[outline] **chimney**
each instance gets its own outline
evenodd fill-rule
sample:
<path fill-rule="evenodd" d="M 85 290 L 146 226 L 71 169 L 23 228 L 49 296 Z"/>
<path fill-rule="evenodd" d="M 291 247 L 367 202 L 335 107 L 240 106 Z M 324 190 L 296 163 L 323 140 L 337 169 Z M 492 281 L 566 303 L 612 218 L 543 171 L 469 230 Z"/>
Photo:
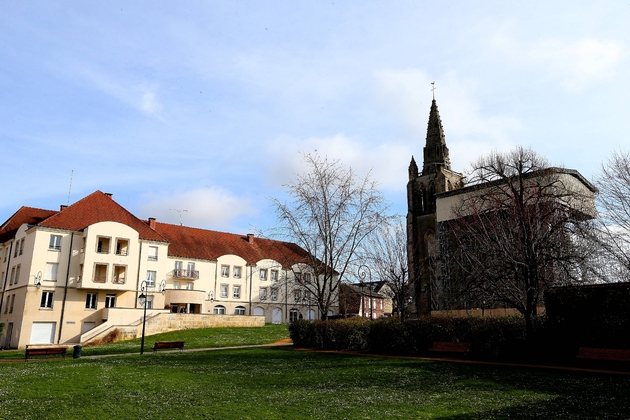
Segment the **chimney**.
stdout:
<path fill-rule="evenodd" d="M 247 235 L 247 239 L 250 244 L 254 243 L 254 234 L 250 233 L 248 234 Z"/>
<path fill-rule="evenodd" d="M 104 193 L 107 197 L 111 198 L 113 194 L 111 193 Z"/>
<path fill-rule="evenodd" d="M 148 223 L 150 228 L 154 230 L 155 230 L 156 226 L 156 218 L 148 218 Z"/>
<path fill-rule="evenodd" d="M 60 205 L 60 211 L 66 210 L 65 209 L 69 206 L 65 205 Z"/>

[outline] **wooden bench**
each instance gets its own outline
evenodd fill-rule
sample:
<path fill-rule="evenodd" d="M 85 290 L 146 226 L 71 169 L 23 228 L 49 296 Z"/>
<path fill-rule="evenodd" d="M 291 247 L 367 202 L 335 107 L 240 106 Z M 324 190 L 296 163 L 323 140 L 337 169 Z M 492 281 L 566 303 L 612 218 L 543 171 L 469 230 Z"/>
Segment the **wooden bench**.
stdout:
<path fill-rule="evenodd" d="M 31 347 L 30 349 L 27 344 L 25 351 L 25 361 L 28 361 L 29 357 L 35 356 L 54 355 L 61 355 L 65 359 L 66 352 L 68 347 Z"/>
<path fill-rule="evenodd" d="M 626 349 L 615 349 L 601 348 L 579 347 L 577 352 L 576 358 L 581 359 L 605 360 L 612 361 L 619 361 L 630 362 L 630 350 Z"/>
<path fill-rule="evenodd" d="M 181 352 L 182 350 L 183 352 L 184 345 L 184 341 L 169 341 L 167 342 L 155 342 L 153 349 L 154 352 L 161 349 L 170 349 L 179 348 Z"/>
<path fill-rule="evenodd" d="M 432 346 L 428 350 L 429 352 L 459 354 L 463 355 L 467 354 L 470 348 L 470 343 L 464 342 L 445 342 L 435 341 Z"/>

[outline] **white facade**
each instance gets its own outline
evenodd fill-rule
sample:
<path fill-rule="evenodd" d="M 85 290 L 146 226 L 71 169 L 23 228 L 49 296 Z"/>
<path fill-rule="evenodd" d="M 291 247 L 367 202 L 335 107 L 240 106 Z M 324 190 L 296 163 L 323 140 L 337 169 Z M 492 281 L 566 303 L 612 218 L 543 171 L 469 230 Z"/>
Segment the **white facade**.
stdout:
<path fill-rule="evenodd" d="M 298 256 L 278 253 L 282 243 L 255 238 L 251 235 L 236 235 L 139 220 L 115 203 L 109 195 L 97 192 L 58 212 L 22 208 L 0 228 L 0 273 L 2 289 L 0 297 L 0 322 L 6 325 L 0 340 L 0 348 L 21 348 L 28 344 L 79 343 L 83 334 L 105 324 L 136 323 L 142 316 L 142 307 L 138 297 L 144 288 L 149 297 L 149 313 L 183 313 L 205 315 L 249 315 L 264 316 L 267 322 L 283 323 L 301 317 L 320 318 L 320 314 L 310 301 L 293 299 L 297 287 L 293 280 L 298 265 L 286 262 Z M 191 237 L 187 236 L 181 229 L 189 229 Z M 186 248 L 189 239 L 196 244 Z M 181 250 L 190 249 L 189 256 Z M 179 250 L 175 256 L 172 249 Z"/>

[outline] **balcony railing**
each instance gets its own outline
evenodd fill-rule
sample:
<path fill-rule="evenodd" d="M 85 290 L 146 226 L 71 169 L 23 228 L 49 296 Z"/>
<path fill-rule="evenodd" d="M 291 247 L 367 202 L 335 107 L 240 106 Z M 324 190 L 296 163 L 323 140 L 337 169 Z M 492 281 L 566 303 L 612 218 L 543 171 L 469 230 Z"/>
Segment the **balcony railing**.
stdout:
<path fill-rule="evenodd" d="M 96 276 L 95 274 L 93 282 L 94 281 L 96 283 L 105 283 L 106 281 L 106 276 Z"/>
<path fill-rule="evenodd" d="M 118 276 L 114 276 L 112 280 L 112 283 L 115 284 L 124 284 L 126 280 L 125 277 Z"/>
<path fill-rule="evenodd" d="M 177 269 L 173 269 L 173 276 L 174 278 L 187 279 L 192 279 L 194 280 L 199 279 L 199 271 L 197 270 Z"/>

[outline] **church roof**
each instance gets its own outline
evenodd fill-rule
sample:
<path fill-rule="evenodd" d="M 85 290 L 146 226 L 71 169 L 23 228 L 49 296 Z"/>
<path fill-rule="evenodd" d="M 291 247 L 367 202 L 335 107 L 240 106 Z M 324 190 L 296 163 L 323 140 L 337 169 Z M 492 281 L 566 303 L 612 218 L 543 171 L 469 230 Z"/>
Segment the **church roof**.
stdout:
<path fill-rule="evenodd" d="M 436 172 L 438 167 L 443 167 L 450 170 L 450 163 L 449 152 L 446 143 L 445 136 L 437 104 L 435 99 L 433 99 L 430 111 L 427 129 L 426 143 L 424 150 L 423 174 Z"/>

